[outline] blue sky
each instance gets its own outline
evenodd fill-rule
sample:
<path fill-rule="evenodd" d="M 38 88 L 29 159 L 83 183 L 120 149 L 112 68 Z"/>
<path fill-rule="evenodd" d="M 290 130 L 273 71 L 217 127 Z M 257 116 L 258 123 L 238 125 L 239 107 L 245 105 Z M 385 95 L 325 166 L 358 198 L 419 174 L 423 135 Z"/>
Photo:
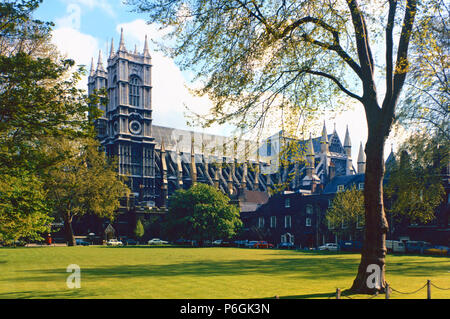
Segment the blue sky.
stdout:
<path fill-rule="evenodd" d="M 99 50 L 102 50 L 103 60 L 105 64 L 112 37 L 116 48 L 119 42 L 120 31 L 123 27 L 127 49 L 132 50 L 137 46 L 138 51 L 142 51 L 145 35 L 154 40 L 159 40 L 164 33 L 154 26 L 145 23 L 146 15 L 131 12 L 131 7 L 123 4 L 121 0 L 44 0 L 40 7 L 35 13 L 35 17 L 45 21 L 53 21 L 55 25 L 53 32 L 53 41 L 60 50 L 79 64 L 85 64 L 89 69 L 92 57 L 96 66 Z M 153 69 L 153 111 L 154 124 L 217 134 L 228 135 L 231 130 L 227 127 L 215 127 L 207 129 L 189 127 L 186 123 L 185 112 L 185 105 L 201 113 L 206 113 L 211 104 L 207 97 L 200 98 L 191 96 L 186 87 L 187 81 L 190 77 L 190 73 L 181 71 L 171 59 L 156 51 L 154 46 L 150 41 Z M 346 128 L 348 124 L 352 144 L 352 156 L 355 163 L 357 158 L 360 142 L 365 143 L 367 136 L 367 128 L 362 105 L 354 104 L 349 110 L 338 115 L 331 113 L 316 123 L 313 136 L 319 136 L 323 123 L 326 119 L 328 134 L 333 131 L 334 124 L 343 144 Z M 391 143 L 396 143 L 392 138 L 386 142 L 385 158 L 391 150 Z M 87 79 L 83 79 L 81 86 L 86 86 Z M 270 132 L 275 133 L 278 128 L 272 128 Z"/>

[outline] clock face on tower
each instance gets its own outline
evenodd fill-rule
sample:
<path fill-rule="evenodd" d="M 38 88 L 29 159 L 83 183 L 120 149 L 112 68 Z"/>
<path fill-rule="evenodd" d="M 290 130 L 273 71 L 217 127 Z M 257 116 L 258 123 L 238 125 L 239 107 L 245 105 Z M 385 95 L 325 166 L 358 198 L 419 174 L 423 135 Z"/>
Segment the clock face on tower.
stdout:
<path fill-rule="evenodd" d="M 129 129 L 132 134 L 136 135 L 141 133 L 142 128 L 140 122 L 136 120 L 134 120 L 129 123 Z"/>

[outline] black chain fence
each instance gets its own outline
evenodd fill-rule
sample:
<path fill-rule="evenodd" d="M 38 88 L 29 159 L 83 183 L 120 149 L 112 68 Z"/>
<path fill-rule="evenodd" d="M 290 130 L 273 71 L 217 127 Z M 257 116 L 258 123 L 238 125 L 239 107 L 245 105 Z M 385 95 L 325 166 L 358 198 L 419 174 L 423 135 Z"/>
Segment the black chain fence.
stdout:
<path fill-rule="evenodd" d="M 416 290 L 409 292 L 401 291 L 394 288 L 387 283 L 386 286 L 386 290 L 385 295 L 386 299 L 389 299 L 391 294 L 394 293 L 398 293 L 404 295 L 410 295 L 415 294 L 422 290 L 422 289 L 427 288 L 427 299 L 431 299 L 431 287 L 433 287 L 439 290 L 450 290 L 450 288 L 446 288 L 440 287 L 435 284 L 429 280 L 424 285 Z M 335 296 L 331 296 L 327 298 L 329 299 L 336 298 L 336 299 L 340 299 L 344 298 L 349 299 L 357 299 L 351 297 L 350 294 L 342 293 L 339 287 L 336 291 L 336 292 Z M 367 298 L 356 298 L 359 299 L 371 299 L 375 298 L 381 294 L 377 293 Z"/>

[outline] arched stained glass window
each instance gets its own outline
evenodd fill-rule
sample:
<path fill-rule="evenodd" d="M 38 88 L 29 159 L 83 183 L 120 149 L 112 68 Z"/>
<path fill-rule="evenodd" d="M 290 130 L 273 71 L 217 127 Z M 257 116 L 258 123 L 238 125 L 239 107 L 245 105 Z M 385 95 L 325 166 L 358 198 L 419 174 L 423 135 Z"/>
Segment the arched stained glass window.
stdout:
<path fill-rule="evenodd" d="M 129 85 L 129 101 L 130 105 L 135 106 L 139 106 L 140 96 L 140 81 L 138 77 L 134 76 L 130 78 Z"/>

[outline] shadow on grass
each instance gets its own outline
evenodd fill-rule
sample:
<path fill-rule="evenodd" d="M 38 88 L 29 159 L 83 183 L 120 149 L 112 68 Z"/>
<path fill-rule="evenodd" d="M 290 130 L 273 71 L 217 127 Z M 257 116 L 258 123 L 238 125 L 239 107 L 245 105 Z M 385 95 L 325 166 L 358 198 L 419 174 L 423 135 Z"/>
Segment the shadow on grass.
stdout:
<path fill-rule="evenodd" d="M 305 257 L 306 258 L 272 258 L 264 260 L 245 259 L 229 261 L 216 261 L 210 260 L 195 262 L 184 262 L 161 265 L 148 264 L 132 265 L 116 265 L 96 267 L 84 267 L 80 264 L 81 270 L 81 274 L 84 279 L 90 278 L 94 279 L 144 277 L 163 277 L 186 276 L 197 276 L 201 277 L 214 276 L 236 276 L 259 275 L 263 274 L 272 275 L 282 275 L 286 274 L 303 278 L 317 279 L 324 278 L 343 278 L 354 275 L 357 264 L 351 260 L 338 260 L 331 262 L 326 259 L 321 259 Z M 63 276 L 67 276 L 66 269 L 57 269 L 27 270 L 27 277 L 17 277 L 13 280 L 24 281 L 43 281 L 59 279 Z M 34 272 L 36 276 L 29 276 L 30 272 Z"/>
<path fill-rule="evenodd" d="M 80 264 L 82 277 L 86 279 L 128 278 L 139 277 L 160 277 L 193 276 L 203 277 L 214 276 L 236 276 L 259 275 L 289 275 L 295 278 L 319 280 L 324 279 L 337 279 L 355 276 L 359 260 L 341 258 L 337 259 L 329 258 L 316 258 L 312 256 L 298 256 L 294 253 L 291 258 L 270 258 L 263 260 L 245 259 L 226 261 L 204 260 L 196 262 L 183 262 L 159 265 L 151 264 L 128 265 L 126 264 L 94 267 L 94 266 L 84 267 Z M 393 261 L 388 265 L 387 273 L 394 275 L 423 276 L 440 273 L 448 272 L 450 264 L 444 260 L 425 260 L 420 260 L 397 263 Z M 56 268 L 58 269 L 27 270 L 27 276 L 13 278 L 18 281 L 44 281 L 59 280 L 63 276 L 67 276 L 66 269 Z M 34 273 L 34 276 L 30 276 L 30 272 Z"/>
<path fill-rule="evenodd" d="M 66 290 L 50 291 L 43 291 L 39 290 L 29 291 L 24 291 L 12 292 L 0 293 L 0 299 L 62 299 L 73 298 L 77 299 L 82 298 L 89 298 L 95 296 L 95 292 L 91 291 L 87 291 L 80 289 L 64 289 Z"/>

